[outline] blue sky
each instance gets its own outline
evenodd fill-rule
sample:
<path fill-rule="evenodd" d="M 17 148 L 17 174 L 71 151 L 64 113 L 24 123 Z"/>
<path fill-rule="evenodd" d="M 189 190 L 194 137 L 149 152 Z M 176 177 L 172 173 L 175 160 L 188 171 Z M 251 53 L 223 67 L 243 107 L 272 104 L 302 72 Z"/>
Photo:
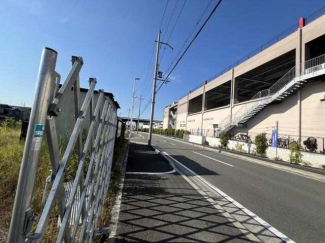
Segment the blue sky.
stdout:
<path fill-rule="evenodd" d="M 137 84 L 137 96 L 144 96 L 143 107 L 149 100 L 151 95 L 154 58 L 152 58 L 154 44 L 167 0 L 58 0 L 54 1 L 34 0 L 2 0 L 0 11 L 0 103 L 10 103 L 17 106 L 24 103 L 28 106 L 32 105 L 37 74 L 42 48 L 46 46 L 53 48 L 58 52 L 58 60 L 56 70 L 65 78 L 71 67 L 71 55 L 83 56 L 84 64 L 81 73 L 81 87 L 87 87 L 89 77 L 96 77 L 98 81 L 97 87 L 114 94 L 121 107 L 120 114 L 127 117 L 131 99 L 132 84 L 135 77 L 142 78 Z M 171 76 L 171 82 L 158 92 L 155 117 L 161 120 L 164 107 L 184 95 L 190 90 L 266 42 L 297 22 L 300 17 L 306 17 L 324 5 L 324 0 L 224 0 L 207 25 Z M 211 1 L 203 21 L 218 0 L 169 0 L 162 26 L 162 38 L 174 47 L 174 51 L 161 49 L 162 58 L 160 70 L 166 72 L 205 9 Z M 184 8 L 172 33 L 172 29 L 185 1 Z M 149 117 L 150 107 L 141 116 Z"/>

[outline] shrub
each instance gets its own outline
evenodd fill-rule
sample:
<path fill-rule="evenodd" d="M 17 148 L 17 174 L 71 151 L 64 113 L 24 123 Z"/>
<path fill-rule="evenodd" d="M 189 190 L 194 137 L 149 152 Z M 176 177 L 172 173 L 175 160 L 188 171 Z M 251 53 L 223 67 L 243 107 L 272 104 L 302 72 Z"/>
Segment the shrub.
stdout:
<path fill-rule="evenodd" d="M 291 152 L 290 157 L 290 162 L 292 163 L 299 164 L 301 162 L 302 156 L 301 152 L 302 146 L 298 143 L 295 141 L 290 141 L 289 144 L 289 148 Z"/>
<path fill-rule="evenodd" d="M 220 135 L 220 138 L 221 148 L 227 148 L 229 140 L 229 136 L 228 133 L 224 132 L 223 131 Z"/>
<path fill-rule="evenodd" d="M 258 134 L 255 138 L 256 151 L 258 155 L 265 156 L 266 154 L 266 150 L 268 146 L 266 135 L 265 133 L 261 133 L 263 134 Z"/>
<path fill-rule="evenodd" d="M 245 150 L 243 148 L 243 144 L 236 143 L 238 144 L 235 145 L 235 149 L 240 152 L 245 152 Z"/>

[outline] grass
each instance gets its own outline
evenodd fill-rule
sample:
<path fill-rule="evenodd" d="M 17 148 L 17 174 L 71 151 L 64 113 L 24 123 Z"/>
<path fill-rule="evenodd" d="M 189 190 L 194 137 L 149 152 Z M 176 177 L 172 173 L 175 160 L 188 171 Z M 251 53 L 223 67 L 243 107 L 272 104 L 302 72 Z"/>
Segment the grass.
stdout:
<path fill-rule="evenodd" d="M 6 242 L 7 240 L 8 233 L 17 184 L 18 180 L 19 172 L 23 154 L 24 146 L 24 141 L 19 141 L 21 124 L 11 121 L 2 123 L 0 127 L 0 210 L 1 214 L 0 229 L 0 242 Z M 46 179 L 51 173 L 50 158 L 45 139 L 44 139 L 39 160 L 37 175 L 34 190 L 34 194 L 32 200 L 32 208 L 35 216 L 40 216 L 42 209 L 41 201 L 43 194 Z M 111 179 L 111 185 L 108 195 L 108 199 L 103 210 L 102 217 L 104 220 L 104 225 L 107 225 L 110 215 L 110 209 L 113 203 L 117 189 L 118 181 L 120 177 L 119 171 L 113 169 Z M 55 242 L 56 237 L 54 237 L 57 233 L 58 229 L 57 225 L 58 219 L 58 207 L 56 205 L 51 215 L 45 238 L 42 242 Z M 71 158 L 70 164 L 67 170 L 67 174 L 71 176 L 75 174 L 78 164 L 77 156 L 75 152 Z M 114 164 L 118 159 L 121 149 L 124 145 L 124 141 L 120 142 L 117 141 L 114 154 Z M 66 143 L 61 143 L 60 150 L 60 156 L 62 157 Z M 68 175 L 64 178 L 67 179 Z"/>
<path fill-rule="evenodd" d="M 0 182 L 1 180 L 0 189 L 0 211 L 3 212 L 0 223 L 0 230 L 1 232 L 0 241 L 7 237 L 15 195 L 18 179 L 21 161 L 22 159 L 24 147 L 24 141 L 19 141 L 21 124 L 9 125 L 7 123 L 0 125 Z M 49 154 L 46 149 L 42 148 L 42 151 L 40 155 L 39 163 L 32 202 L 32 206 L 36 216 L 40 214 L 42 207 L 40 203 L 43 193 L 46 178 L 50 175 Z M 41 145 L 44 147 L 45 143 Z"/>

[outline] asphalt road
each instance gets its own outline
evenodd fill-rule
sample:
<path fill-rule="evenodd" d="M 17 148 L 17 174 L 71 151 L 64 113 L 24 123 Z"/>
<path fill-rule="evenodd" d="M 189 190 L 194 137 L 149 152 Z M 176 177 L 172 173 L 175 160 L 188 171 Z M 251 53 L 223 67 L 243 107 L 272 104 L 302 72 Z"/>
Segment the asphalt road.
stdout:
<path fill-rule="evenodd" d="M 203 149 L 184 143 L 154 135 L 153 138 L 153 144 L 158 145 L 170 155 L 237 201 L 293 240 L 297 242 L 325 242 L 325 183 L 294 174 L 225 155 Z M 147 134 L 143 134 L 146 139 L 138 139 L 146 142 Z"/>

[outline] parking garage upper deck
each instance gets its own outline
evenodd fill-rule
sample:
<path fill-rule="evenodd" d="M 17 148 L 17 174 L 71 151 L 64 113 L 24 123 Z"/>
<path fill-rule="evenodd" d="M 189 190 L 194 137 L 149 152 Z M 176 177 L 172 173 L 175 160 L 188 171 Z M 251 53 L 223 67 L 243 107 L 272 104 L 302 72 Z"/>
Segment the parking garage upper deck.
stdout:
<path fill-rule="evenodd" d="M 209 81 L 205 81 L 197 88 L 179 100 L 179 105 L 188 100 L 188 114 L 194 114 L 219 108 L 231 106 L 229 104 L 236 104 L 246 102 L 252 99 L 258 92 L 269 88 L 284 75 L 294 67 L 298 68 L 297 73 L 303 71 L 305 61 L 321 55 L 325 53 L 325 23 L 324 9 L 308 18 L 299 20 L 299 23 L 293 26 L 252 53 L 238 61 L 236 64 L 232 65 Z"/>

